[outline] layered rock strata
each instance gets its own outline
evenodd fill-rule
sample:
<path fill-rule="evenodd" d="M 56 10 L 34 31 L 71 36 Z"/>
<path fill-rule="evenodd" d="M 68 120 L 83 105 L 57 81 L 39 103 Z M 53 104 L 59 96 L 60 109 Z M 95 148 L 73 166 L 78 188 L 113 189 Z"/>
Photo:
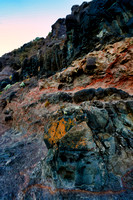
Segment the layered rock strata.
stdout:
<path fill-rule="evenodd" d="M 79 91 L 52 91 L 49 93 L 44 89 L 39 90 L 39 86 L 36 86 L 36 80 L 31 79 L 25 88 L 19 88 L 19 85 L 15 85 L 7 91 L 2 94 L 1 99 L 1 124 L 8 128 L 1 133 L 1 157 L 1 179 L 1 190 L 0 197 L 8 199 L 30 199 L 34 198 L 51 199 L 105 199 L 114 198 L 118 199 L 131 198 L 133 194 L 132 175 L 132 166 L 133 160 L 132 156 L 133 130 L 133 96 L 119 89 L 113 88 L 84 89 Z M 11 184 L 11 188 L 6 181 L 6 179 Z M 11 127 L 17 129 L 17 131 L 10 129 Z"/>
<path fill-rule="evenodd" d="M 80 6 L 72 6 L 71 14 L 62 19 L 58 19 L 54 25 L 52 26 L 52 30 L 46 38 L 36 38 L 35 40 L 24 45 L 20 48 L 9 53 L 0 58 L 0 72 L 6 67 L 10 67 L 15 70 L 17 79 L 21 80 L 32 76 L 48 76 L 52 75 L 57 71 L 69 66 L 73 60 L 90 52 L 96 50 L 100 50 L 104 48 L 108 44 L 112 44 L 125 38 L 133 36 L 133 5 L 132 1 L 122 0 L 94 0 L 89 3 L 85 2 Z M 10 83 L 14 83 L 14 79 L 11 77 L 7 79 L 3 79 L 3 82 L 4 86 Z M 0 85 L 0 91 L 4 87 Z M 15 73 L 12 73 L 13 78 Z"/>
<path fill-rule="evenodd" d="M 133 6 L 132 1 L 124 0 L 110 0 L 99 1 L 95 0 L 89 3 L 84 3 L 80 6 L 73 6 L 71 15 L 69 15 L 64 19 L 60 19 L 53 25 L 52 30 L 46 39 L 39 38 L 10 53 L 3 56 L 0 60 L 0 141 L 0 200 L 28 200 L 33 199 L 42 200 L 46 199 L 55 200 L 60 199 L 77 200 L 102 200 L 115 199 L 128 200 L 133 198 L 133 61 L 133 37 L 132 27 L 133 21 L 132 8 Z"/>

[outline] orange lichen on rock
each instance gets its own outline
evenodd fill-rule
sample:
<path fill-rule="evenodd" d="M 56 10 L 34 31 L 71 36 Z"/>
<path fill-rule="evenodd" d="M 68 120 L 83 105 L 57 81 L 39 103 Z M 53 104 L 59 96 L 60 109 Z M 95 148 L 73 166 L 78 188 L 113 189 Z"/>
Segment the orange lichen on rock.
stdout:
<path fill-rule="evenodd" d="M 75 123 L 75 121 L 69 118 L 70 119 L 66 120 L 63 118 L 59 121 L 57 121 L 53 122 L 51 126 L 48 131 L 48 134 L 45 134 L 44 137 L 45 140 L 48 140 L 49 144 L 52 145 L 56 144 L 62 137 L 66 135 L 66 134 Z"/>
<path fill-rule="evenodd" d="M 64 137 L 61 138 L 60 142 L 60 146 L 65 147 L 63 148 L 76 149 L 74 150 L 81 149 L 88 150 L 88 151 L 92 150 L 95 146 L 92 135 L 92 131 L 91 130 L 86 123 L 87 122 L 82 122 L 79 124 L 77 124 L 72 127 L 67 133 Z"/>

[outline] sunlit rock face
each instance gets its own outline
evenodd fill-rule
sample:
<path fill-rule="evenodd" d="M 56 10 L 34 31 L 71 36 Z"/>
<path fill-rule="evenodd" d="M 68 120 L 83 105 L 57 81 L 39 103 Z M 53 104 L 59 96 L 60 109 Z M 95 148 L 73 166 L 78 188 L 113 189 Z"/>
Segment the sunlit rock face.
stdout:
<path fill-rule="evenodd" d="M 20 86 L 14 86 L 2 94 L 3 101 L 1 100 L 1 117 L 0 125 L 3 124 L 8 129 L 1 132 L 0 143 L 1 143 L 0 152 L 1 166 L 0 170 L 1 174 L 0 181 L 1 192 L 0 197 L 8 199 L 14 198 L 17 199 L 32 199 L 33 197 L 45 199 L 60 199 L 65 198 L 74 200 L 75 198 L 88 199 L 129 198 L 133 195 L 132 191 L 133 185 L 132 186 L 133 140 L 133 96 L 119 89 L 111 88 L 85 89 L 71 92 L 65 91 L 54 91 L 50 93 L 45 89 L 38 90 L 38 86 L 33 86 L 34 80 L 30 79 L 30 83 L 26 82 L 27 86 L 21 90 L 16 88 Z M 8 101 L 12 89 L 16 90 L 15 96 Z M 32 88 L 30 89 L 30 84 L 32 84 Z M 6 120 L 10 115 L 11 117 Z M 34 93 L 34 99 L 32 99 Z"/>
<path fill-rule="evenodd" d="M 20 83 L 14 85 L 6 91 L 1 94 L 0 101 L 1 116 L 0 120 L 1 132 L 0 143 L 1 175 L 0 179 L 1 190 L 0 197 L 8 199 L 14 198 L 19 199 L 45 198 L 54 199 L 63 199 L 61 198 L 74 199 L 79 197 L 82 199 L 94 199 L 123 198 L 132 196 L 132 167 L 133 159 L 132 155 L 133 151 L 133 99 L 132 95 L 122 90 L 114 88 L 85 88 L 77 91 L 77 88 L 71 90 L 58 90 L 58 84 L 52 80 L 48 83 L 55 87 L 50 87 L 45 84 L 46 89 L 42 87 L 42 80 L 37 84 L 36 78 L 24 81 L 25 87 L 21 88 Z"/>
<path fill-rule="evenodd" d="M 80 55 L 97 48 L 98 49 L 102 48 L 105 44 L 112 43 L 116 41 L 120 40 L 125 37 L 132 36 L 133 34 L 133 28 L 132 30 L 133 24 L 133 5 L 132 1 L 111 0 L 111 1 L 106 0 L 102 0 L 96 1 L 98 0 L 93 0 L 93 1 L 89 3 L 85 2 L 80 6 L 73 6 L 72 9 L 72 13 L 66 17 L 67 37 L 67 60 L 72 61 L 74 57 L 79 57 Z"/>
<path fill-rule="evenodd" d="M 38 75 L 39 77 L 43 75 L 48 76 L 52 75 L 71 64 L 73 60 L 90 52 L 94 50 L 100 50 L 104 48 L 106 44 L 111 44 L 117 41 L 123 40 L 124 38 L 133 36 L 133 5 L 132 1 L 112 0 L 94 0 L 90 2 L 85 2 L 79 6 L 73 6 L 71 14 L 62 19 L 58 19 L 52 27 L 52 30 L 45 39 L 43 38 L 38 38 L 24 45 L 20 48 L 9 53 L 4 55 L 0 60 L 0 70 L 7 66 L 9 66 L 18 72 L 19 70 L 19 78 L 24 79 L 27 77 L 36 76 Z"/>
<path fill-rule="evenodd" d="M 98 101 L 90 102 L 86 101 L 78 105 L 74 105 L 70 104 L 59 110 L 57 116 L 51 116 L 49 124 L 45 127 L 44 140 L 49 150 L 46 162 L 50 169 L 48 167 L 48 173 L 44 166 L 44 174 L 52 176 L 55 187 L 67 189 L 80 189 L 92 191 L 119 191 L 126 187 L 132 188 L 132 183 L 127 181 L 132 177 L 132 162 L 133 164 L 132 155 L 132 139 L 133 129 L 132 112 L 133 100 L 122 100 L 120 101 L 115 101 L 111 103 L 107 101 L 105 102 Z M 82 91 L 76 93 L 77 97 Z M 86 93 L 82 93 L 83 96 Z"/>
<path fill-rule="evenodd" d="M 89 3 L 84 2 L 81 6 L 73 6 L 71 15 L 67 16 L 66 19 L 59 19 L 52 27 L 52 31 L 46 39 L 39 38 L 10 53 L 3 56 L 0 60 L 0 161 L 0 200 L 58 200 L 62 200 L 66 199 L 71 200 L 119 200 L 132 199 L 133 195 L 133 60 L 133 46 L 132 17 L 133 5 L 132 1 L 124 0 L 119 1 L 109 0 L 95 0 Z"/>

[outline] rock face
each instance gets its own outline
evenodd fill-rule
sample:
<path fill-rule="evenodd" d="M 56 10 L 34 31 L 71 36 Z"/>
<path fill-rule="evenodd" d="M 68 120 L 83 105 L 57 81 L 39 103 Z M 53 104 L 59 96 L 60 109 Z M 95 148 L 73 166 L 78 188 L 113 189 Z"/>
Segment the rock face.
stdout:
<path fill-rule="evenodd" d="M 82 54 L 86 53 L 93 50 L 97 48 L 98 49 L 102 48 L 105 44 L 112 43 L 122 39 L 123 38 L 128 36 L 132 36 L 133 32 L 132 28 L 133 26 L 132 14 L 133 12 L 133 5 L 132 1 L 110 0 L 112 1 L 104 0 L 93 0 L 93 1 L 89 3 L 85 2 L 80 6 L 76 6 L 72 7 L 72 14 L 67 16 L 66 18 L 67 36 L 67 58 L 70 62 L 74 59 L 72 58 L 78 57 Z"/>
<path fill-rule="evenodd" d="M 49 150 L 46 162 L 50 168 L 49 174 L 52 175 L 54 184 L 56 188 L 70 189 L 80 189 L 92 191 L 119 191 L 125 188 L 132 189 L 132 183 L 128 180 L 132 178 L 132 150 L 133 134 L 132 130 L 133 126 L 132 121 L 132 107 L 133 101 L 123 101 L 110 103 L 108 102 L 103 103 L 98 101 L 92 103 L 86 102 L 79 105 L 70 105 L 58 112 L 62 113 L 55 120 L 55 116 L 51 121 L 45 131 L 44 140 Z M 47 171 L 45 171 L 47 177 L 48 176 Z"/>
<path fill-rule="evenodd" d="M 133 199 L 133 60 L 133 34 L 132 30 L 133 16 L 133 5 L 132 1 L 120 0 L 94 0 L 89 3 L 85 2 L 80 6 L 73 6 L 71 15 L 69 15 L 64 19 L 59 19 L 52 27 L 52 31 L 46 39 L 41 38 L 37 38 L 33 41 L 26 44 L 21 48 L 3 56 L 0 60 L 0 161 L 0 200 L 42 200 L 46 199 L 53 200 L 61 200 L 65 199 L 72 200 L 105 200 L 114 199 L 118 200 Z"/>
<path fill-rule="evenodd" d="M 133 91 L 133 66 L 132 62 L 133 56 L 133 38 L 131 37 L 132 38 L 127 38 L 119 42 L 110 45 L 106 45 L 104 49 L 99 51 L 94 51 L 87 54 L 79 59 L 76 60 L 72 62 L 71 66 L 61 72 L 55 74 L 54 79 L 55 80 L 59 83 L 59 88 L 62 89 L 72 89 L 76 88 L 80 89 L 84 87 L 89 88 L 98 88 L 99 86 L 103 88 L 110 87 L 116 87 L 120 89 L 126 90 L 128 92 L 132 93 Z"/>
<path fill-rule="evenodd" d="M 12 84 L 18 81 L 19 81 L 19 76 L 17 72 L 15 72 L 15 70 L 10 67 L 8 67 L 8 66 L 4 68 L 0 73 L 0 91 L 2 91 L 8 84 Z"/>
<path fill-rule="evenodd" d="M 1 153 L 0 157 L 1 161 L 1 174 L 0 181 L 1 188 L 0 199 L 33 199 L 34 196 L 37 199 L 73 199 L 107 199 L 111 198 L 118 199 L 132 199 L 133 191 L 132 177 L 133 151 L 133 96 L 119 89 L 113 88 L 84 89 L 77 91 L 58 90 L 54 88 L 44 89 L 40 89 L 36 84 L 37 80 L 32 79 L 30 80 L 25 80 L 25 87 L 21 89 L 19 82 L 6 91 L 2 93 L 0 100 L 1 117 L 0 124 L 2 130 L 0 139 L 1 145 L 0 149 Z M 7 186 L 9 182 L 11 186 Z"/>
<path fill-rule="evenodd" d="M 0 60 L 0 70 L 8 66 L 18 71 L 19 69 L 20 79 L 25 79 L 26 77 L 37 76 L 43 76 L 41 75 L 49 76 L 71 64 L 72 61 L 80 56 L 82 56 L 89 52 L 93 50 L 99 50 L 103 48 L 106 44 L 110 44 L 123 39 L 126 37 L 131 37 L 133 34 L 133 5 L 132 1 L 122 0 L 94 0 L 90 3 L 85 2 L 80 6 L 73 6 L 71 14 L 64 19 L 58 19 L 56 23 L 52 27 L 52 32 L 48 35 L 46 39 L 42 38 L 36 38 L 35 40 L 24 45 L 20 49 L 16 50 L 4 55 Z"/>

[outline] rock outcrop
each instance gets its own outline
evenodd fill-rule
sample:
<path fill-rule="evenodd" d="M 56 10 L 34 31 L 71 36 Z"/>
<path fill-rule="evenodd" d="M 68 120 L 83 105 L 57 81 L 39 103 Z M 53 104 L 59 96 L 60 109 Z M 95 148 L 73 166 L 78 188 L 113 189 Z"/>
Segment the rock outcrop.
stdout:
<path fill-rule="evenodd" d="M 132 36 L 133 32 L 133 17 L 133 5 L 132 1 L 120 0 L 110 0 L 112 1 L 104 0 L 94 0 L 88 3 L 84 2 L 81 6 L 76 6 L 72 7 L 72 13 L 66 17 L 67 37 L 67 60 L 71 61 L 82 54 L 86 53 L 95 49 L 101 49 L 105 45 L 109 43 L 113 43 L 122 39 L 126 37 Z"/>
<path fill-rule="evenodd" d="M 0 70 L 8 66 L 18 71 L 19 69 L 19 79 L 21 80 L 27 77 L 36 76 L 41 76 L 43 75 L 48 76 L 53 75 L 55 71 L 59 71 L 64 68 L 69 66 L 76 58 L 80 57 L 93 50 L 100 50 L 106 46 L 104 45 L 115 43 L 113 42 L 119 41 L 127 37 L 131 37 L 133 34 L 133 6 L 132 1 L 122 0 L 94 0 L 89 3 L 85 2 L 80 6 L 73 6 L 71 14 L 64 19 L 58 19 L 56 23 L 52 27 L 52 32 L 48 35 L 46 39 L 42 38 L 37 38 L 33 41 L 26 44 L 20 48 L 9 53 L 0 58 Z M 8 79 L 7 85 L 9 81 Z"/>
<path fill-rule="evenodd" d="M 1 184 L 0 197 L 8 199 L 28 199 L 34 196 L 38 199 L 42 196 L 42 199 L 63 199 L 61 198 L 74 199 L 78 198 L 87 199 L 106 199 L 113 198 L 120 199 L 129 198 L 133 196 L 132 187 L 132 170 L 133 159 L 132 155 L 133 147 L 133 96 L 119 89 L 113 88 L 84 89 L 77 91 L 58 90 L 55 88 L 41 89 L 36 85 L 37 81 L 33 79 L 25 81 L 25 87 L 21 88 L 19 84 L 16 84 L 2 94 L 0 99 L 1 117 L 0 125 L 2 130 L 0 139 L 1 143 L 1 169 Z M 9 187 L 7 182 L 12 183 Z"/>
<path fill-rule="evenodd" d="M 59 115 L 51 117 L 50 122 L 45 129 L 44 140 L 49 150 L 46 162 L 50 169 L 51 170 L 44 170 L 46 174 L 46 177 L 52 175 L 52 179 L 53 183 L 56 188 L 70 189 L 80 189 L 92 191 L 119 191 L 125 188 L 132 188 L 132 184 L 129 180 L 132 176 L 132 153 L 131 149 L 133 148 L 132 143 L 133 136 L 132 135 L 132 111 L 133 100 L 127 100 L 125 101 L 117 101 L 112 103 L 95 101 L 93 103 L 85 102 L 79 105 L 69 105 L 61 110 L 58 111 Z"/>
<path fill-rule="evenodd" d="M 90 3 L 85 2 L 80 6 L 73 6 L 71 15 L 67 16 L 66 19 L 59 19 L 52 27 L 52 31 L 46 39 L 39 38 L 10 53 L 3 56 L 0 60 L 0 141 L 0 200 L 11 200 L 48 199 L 52 200 L 63 199 L 74 200 L 78 199 L 85 200 L 102 200 L 115 199 L 128 200 L 133 198 L 133 60 L 133 47 L 132 16 L 133 6 L 132 1 L 121 0 L 98 0 L 94 0 Z"/>

